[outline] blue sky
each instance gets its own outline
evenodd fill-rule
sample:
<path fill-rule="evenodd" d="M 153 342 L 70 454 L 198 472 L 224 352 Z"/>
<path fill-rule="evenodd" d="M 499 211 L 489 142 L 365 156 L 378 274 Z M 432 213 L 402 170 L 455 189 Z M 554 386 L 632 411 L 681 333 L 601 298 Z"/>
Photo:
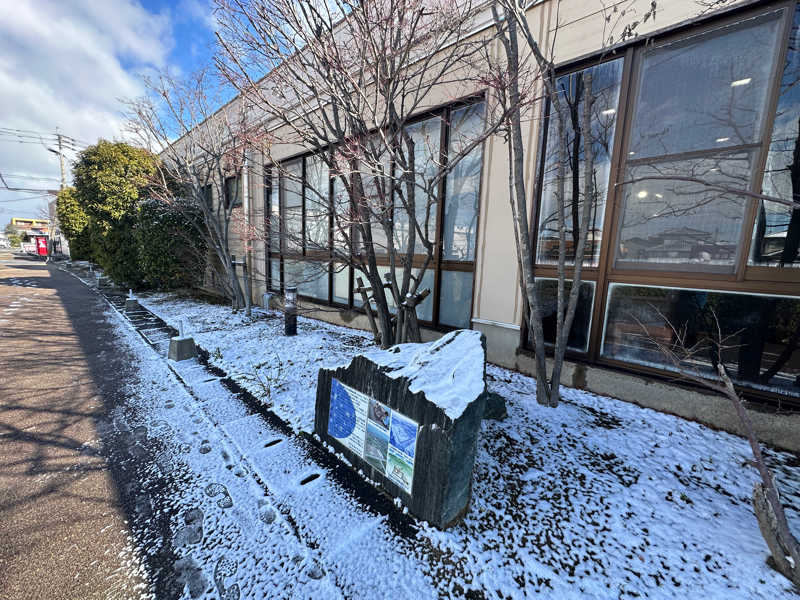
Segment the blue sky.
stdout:
<path fill-rule="evenodd" d="M 166 69 L 186 74 L 208 63 L 213 55 L 215 25 L 212 0 L 26 0 L 22 2 L 0 1 L 0 94 L 0 173 L 9 187 L 18 187 L 37 191 L 11 192 L 0 181 L 0 229 L 14 216 L 38 216 L 49 197 L 39 190 L 57 189 L 59 182 L 58 156 L 47 150 L 53 147 L 56 129 L 75 140 L 66 154 L 68 167 L 79 148 L 100 138 L 124 140 L 124 107 L 120 99 L 141 96 L 145 91 L 140 76 Z M 67 183 L 72 180 L 67 168 Z"/>

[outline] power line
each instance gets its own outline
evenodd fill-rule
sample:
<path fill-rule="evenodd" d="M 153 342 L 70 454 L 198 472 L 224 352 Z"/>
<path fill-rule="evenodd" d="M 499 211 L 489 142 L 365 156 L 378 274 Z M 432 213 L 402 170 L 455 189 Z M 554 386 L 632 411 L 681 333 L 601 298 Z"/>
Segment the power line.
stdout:
<path fill-rule="evenodd" d="M 39 199 L 46 199 L 51 197 L 51 194 L 41 194 L 19 198 L 10 199 L 4 200 L 0 200 L 0 204 L 7 204 L 17 202 L 34 200 Z"/>
<path fill-rule="evenodd" d="M 18 179 L 28 179 L 38 181 L 60 181 L 59 177 L 41 176 L 34 175 L 28 174 L 24 174 L 10 173 L 6 172 L 3 174 L 5 178 Z"/>

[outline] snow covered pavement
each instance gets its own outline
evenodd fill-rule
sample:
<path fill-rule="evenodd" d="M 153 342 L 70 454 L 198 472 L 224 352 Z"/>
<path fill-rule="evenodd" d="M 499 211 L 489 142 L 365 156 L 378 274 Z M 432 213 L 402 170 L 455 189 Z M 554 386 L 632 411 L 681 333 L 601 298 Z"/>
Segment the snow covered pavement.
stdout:
<path fill-rule="evenodd" d="M 154 481 L 166 471 L 175 483 L 158 492 L 169 499 L 157 509 L 169 514 L 169 532 L 151 532 L 141 540 L 154 553 L 171 536 L 185 597 L 262 598 L 502 597 L 607 598 L 629 597 L 682 598 L 700 593 L 709 598 L 796 598 L 787 581 L 766 565 L 767 551 L 748 500 L 757 473 L 746 464 L 749 451 L 743 439 L 634 405 L 565 388 L 563 405 L 553 410 L 536 405 L 532 379 L 497 367 L 488 368 L 490 388 L 507 399 L 509 416 L 504 422 L 484 422 L 479 442 L 472 507 L 464 522 L 442 533 L 421 523 L 400 527 L 391 511 L 381 510 L 309 452 L 309 443 L 294 434 L 312 431 L 317 368 L 343 362 L 370 345 L 364 333 L 301 318 L 297 338 L 282 337 L 282 316 L 270 312 L 249 320 L 225 307 L 157 296 L 141 302 L 175 327 L 182 318 L 197 342 L 211 353 L 209 359 L 284 421 L 291 431 L 262 419 L 207 370 L 193 363 L 172 363 L 188 387 L 181 386 L 163 359 L 116 315 L 122 337 L 141 360 L 135 407 L 108 425 L 123 435 L 152 439 L 159 451 Z M 794 527 L 800 531 L 800 463 L 795 455 L 770 451 Z"/>

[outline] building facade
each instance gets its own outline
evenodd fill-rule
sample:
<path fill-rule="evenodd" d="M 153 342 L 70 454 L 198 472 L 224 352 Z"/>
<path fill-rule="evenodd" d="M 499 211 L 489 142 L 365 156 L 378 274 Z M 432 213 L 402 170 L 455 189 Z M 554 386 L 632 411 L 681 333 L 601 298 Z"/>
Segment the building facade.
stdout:
<path fill-rule="evenodd" d="M 642 333 L 642 323 L 653 339 L 669 344 L 680 334 L 689 345 L 705 338 L 719 325 L 727 342 L 722 358 L 735 380 L 752 398 L 790 410 L 800 408 L 800 211 L 785 202 L 800 200 L 800 9 L 795 2 L 716 2 L 714 11 L 684 0 L 659 7 L 655 18 L 638 24 L 637 36 L 617 46 L 608 37 L 609 7 L 597 2 L 534 2 L 527 14 L 532 28 L 554 52 L 560 73 L 559 85 L 569 106 L 582 107 L 582 82 L 588 72 L 593 80 L 592 132 L 567 131 L 570 141 L 589 134 L 596 155 L 593 170 L 596 197 L 592 203 L 589 242 L 578 309 L 569 342 L 570 369 L 565 383 L 659 407 L 659 401 L 639 397 L 652 394 L 651 382 L 674 379 L 674 371 Z M 433 292 L 417 310 L 428 338 L 453 328 L 479 328 L 486 336 L 489 361 L 530 373 L 532 366 L 509 201 L 507 149 L 503 138 L 496 135 L 474 150 L 440 186 L 436 218 L 436 254 L 423 282 Z M 321 307 L 318 317 L 366 329 L 355 271 L 330 259 L 337 238 L 326 217 L 314 210 L 315 198 L 334 206 L 338 186 L 313 153 L 288 143 L 284 151 L 272 149 L 281 166 L 256 159 L 245 174 L 243 211 L 251 215 L 271 215 L 270 224 L 309 242 L 281 244 L 281 230 L 251 251 L 250 263 L 262 266 L 253 280 L 254 299 L 297 282 L 302 300 Z M 538 290 L 546 311 L 545 328 L 551 339 L 559 236 L 554 224 L 555 137 L 547 118 L 549 107 L 542 103 L 541 118 L 531 119 L 525 129 L 530 160 L 525 172 L 533 198 L 531 219 Z M 449 99 L 446 93 L 414 122 L 412 133 L 438 142 L 424 145 L 430 155 L 456 152 L 463 133 L 483 126 L 487 91 L 476 87 Z M 659 386 L 666 409 L 703 420 L 684 389 L 670 394 Z M 705 348 L 693 357 L 698 370 L 715 368 L 716 348 Z M 579 179 L 583 157 L 577 149 L 567 171 Z M 651 2 L 624 2 L 629 15 L 646 12 Z M 394 235 L 404 235 L 399 223 Z"/>

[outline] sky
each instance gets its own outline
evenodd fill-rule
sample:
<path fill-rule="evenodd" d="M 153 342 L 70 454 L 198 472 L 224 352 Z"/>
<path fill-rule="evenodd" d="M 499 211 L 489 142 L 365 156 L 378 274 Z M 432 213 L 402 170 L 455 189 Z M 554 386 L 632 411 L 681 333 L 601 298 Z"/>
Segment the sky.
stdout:
<path fill-rule="evenodd" d="M 57 190 L 60 183 L 59 157 L 56 151 L 56 132 L 63 134 L 67 185 L 71 183 L 70 165 L 78 150 L 100 139 L 124 139 L 124 107 L 122 99 L 142 96 L 145 92 L 142 76 L 167 69 L 174 73 L 189 73 L 210 62 L 213 51 L 215 19 L 211 0 L 2 0 L 0 4 L 0 180 L 0 230 L 14 217 L 39 217 L 50 198 L 44 190 Z M 31 189 L 35 191 L 8 191 L 6 187 Z"/>

